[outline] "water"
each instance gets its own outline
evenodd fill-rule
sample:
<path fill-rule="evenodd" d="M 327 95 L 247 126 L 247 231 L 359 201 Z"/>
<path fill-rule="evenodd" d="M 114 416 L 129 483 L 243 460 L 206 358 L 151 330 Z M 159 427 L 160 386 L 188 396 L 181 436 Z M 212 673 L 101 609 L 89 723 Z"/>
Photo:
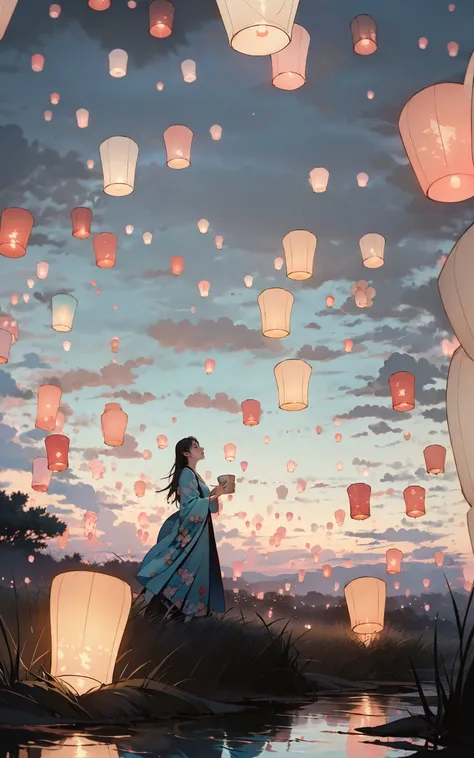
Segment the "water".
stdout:
<path fill-rule="evenodd" d="M 133 758 L 138 755 L 153 758 L 251 758 L 269 752 L 277 756 L 289 753 L 299 757 L 336 758 L 397 758 L 408 755 L 407 751 L 392 747 L 371 744 L 370 738 L 353 733 L 354 728 L 378 725 L 420 711 L 413 696 L 358 695 L 319 700 L 315 703 L 290 712 L 270 713 L 248 713 L 224 717 L 185 721 L 132 728 L 97 728 L 92 734 L 70 733 L 56 729 L 0 730 L 0 756 L 24 758 Z"/>

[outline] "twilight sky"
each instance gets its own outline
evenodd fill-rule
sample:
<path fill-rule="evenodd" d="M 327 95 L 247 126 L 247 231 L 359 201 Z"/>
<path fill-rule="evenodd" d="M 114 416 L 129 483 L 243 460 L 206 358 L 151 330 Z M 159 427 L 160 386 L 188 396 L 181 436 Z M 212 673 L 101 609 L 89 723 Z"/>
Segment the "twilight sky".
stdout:
<path fill-rule="evenodd" d="M 447 574 L 462 587 L 462 570 L 473 560 L 464 519 L 467 509 L 456 476 L 445 418 L 445 384 L 449 362 L 440 343 L 453 337 L 437 291 L 438 262 L 472 221 L 472 201 L 440 205 L 423 197 L 398 136 L 397 119 L 404 104 L 417 90 L 439 81 L 461 82 L 471 52 L 474 5 L 462 0 L 451 13 L 445 0 L 414 0 L 405 6 L 380 0 L 301 0 L 296 19 L 311 35 L 306 85 L 293 93 L 271 87 L 271 59 L 242 56 L 231 49 L 214 0 L 175 0 L 174 34 L 165 41 L 148 35 L 148 1 L 138 0 L 135 10 L 118 0 L 105 13 L 93 12 L 84 0 L 65 0 L 59 19 L 50 19 L 48 0 L 20 0 L 0 48 L 0 208 L 25 207 L 34 215 L 35 224 L 25 258 L 13 260 L 0 257 L 0 311 L 17 319 L 21 335 L 0 375 L 0 486 L 10 491 L 20 489 L 69 523 L 69 548 L 103 560 L 111 549 L 123 557 L 141 557 L 156 538 L 163 499 L 153 491 L 171 467 L 176 440 L 194 434 L 207 450 L 201 474 L 234 472 L 242 479 L 215 524 L 221 561 L 227 576 L 233 560 L 245 560 L 244 570 L 271 575 L 292 574 L 301 567 L 315 573 L 311 585 L 330 592 L 332 581 L 322 579 L 321 564 L 354 561 L 342 580 L 372 572 L 384 577 L 385 550 L 398 546 L 406 556 L 399 589 L 420 592 L 422 579 L 430 576 L 432 589 L 444 589 L 443 572 L 434 566 L 433 551 L 446 550 Z M 37 387 L 53 379 L 61 385 L 71 445 L 69 471 L 54 475 L 48 494 L 31 492 L 31 459 L 44 453 L 44 433 L 35 429 Z M 104 195 L 98 144 L 111 135 L 129 135 L 140 147 L 134 194 L 121 199 Z M 297 413 L 279 411 L 273 368 L 281 359 L 301 357 L 312 365 L 308 409 Z M 318 237 L 313 278 L 294 282 L 274 268 L 274 258 L 282 255 L 281 238 L 292 229 L 308 229 Z M 295 295 L 290 336 L 282 341 L 261 337 L 258 293 L 268 287 L 285 287 Z M 77 205 L 93 209 L 92 233 L 113 232 L 119 238 L 116 268 L 97 269 L 91 241 L 72 238 L 70 212 Z M 191 167 L 180 172 L 166 168 L 162 132 L 176 122 L 194 130 Z M 130 418 L 124 447 L 105 448 L 99 423 L 104 404 L 117 399 Z M 349 23 L 357 13 L 372 13 L 378 24 L 379 51 L 367 58 L 353 54 Z M 404 414 L 392 410 L 387 378 L 396 370 L 411 370 L 417 381 L 416 409 Z M 50 299 L 56 291 L 69 291 L 79 300 L 73 331 L 67 336 L 51 330 Z M 362 522 L 349 519 L 346 486 L 359 480 L 372 486 L 372 517 Z M 358 238 L 370 231 L 386 236 L 385 265 L 373 271 L 363 267 Z M 413 482 L 427 488 L 427 515 L 420 520 L 406 519 L 402 491 Z M 422 448 L 434 442 L 448 447 L 446 474 L 436 478 L 426 475 Z M 377 290 L 372 308 L 356 308 L 349 287 L 364 278 Z M 248 397 L 260 400 L 263 412 L 259 427 L 243 426 L 239 403 Z M 115 80 L 108 73 L 108 53 L 117 47 L 129 53 L 127 77 Z M 313 195 L 307 174 L 318 165 L 330 171 L 327 192 Z M 86 509 L 98 513 L 98 542 L 84 540 L 82 522 Z M 144 547 L 136 536 L 140 511 L 150 515 L 150 538 Z M 197 81 L 185 84 L 179 66 L 187 57 L 197 61 Z M 151 483 L 144 498 L 136 499 L 132 485 L 143 473 Z M 186 264 L 180 277 L 170 275 L 169 259 L 181 254 Z M 90 110 L 89 128 L 78 129 L 75 116 L 78 107 Z M 227 464 L 222 449 L 227 441 L 237 444 L 237 460 Z M 345 525 L 326 532 L 338 508 L 346 510 Z M 288 529 L 279 548 L 268 544 L 278 526 Z M 45 55 L 44 71 L 32 72 L 31 54 Z M 211 283 L 210 298 L 200 298 L 197 283 L 204 278 Z M 48 279 L 36 280 L 36 263 L 49 262 Z M 30 302 L 11 306 L 10 295 L 30 293 Z M 305 544 L 321 547 L 321 562 L 316 565 Z M 201 217 L 210 220 L 208 235 L 199 234 L 196 223 Z M 208 128 L 220 123 L 223 139 L 213 142 Z M 458 57 L 449 57 L 446 45 L 452 39 L 460 45 Z M 356 177 L 362 170 L 370 176 L 367 188 L 358 188 Z M 120 336 L 120 352 L 113 357 L 109 340 Z M 168 436 L 168 448 L 157 450 L 157 434 Z M 206 376 L 204 360 L 215 359 L 215 373 Z M 276 487 L 288 487 L 286 501 L 277 499 Z M 345 338 L 354 340 L 353 353 L 343 353 Z M 264 525 L 254 538 L 250 533 L 261 516 Z M 153 232 L 152 245 L 144 246 L 142 233 Z M 215 235 L 224 235 L 224 249 L 216 250 Z M 61 94 L 58 106 L 48 102 L 52 91 Z M 336 298 L 334 309 L 324 306 L 329 293 Z M 417 47 L 420 36 L 429 38 L 427 50 Z M 292 475 L 285 466 L 290 458 L 298 464 Z M 296 491 L 300 478 L 308 483 L 303 493 Z M 244 287 L 245 275 L 253 276 L 253 287 Z M 52 122 L 43 120 L 46 109 L 53 110 Z M 73 342 L 69 353 L 62 348 L 65 338 Z M 249 461 L 244 475 L 239 462 Z"/>

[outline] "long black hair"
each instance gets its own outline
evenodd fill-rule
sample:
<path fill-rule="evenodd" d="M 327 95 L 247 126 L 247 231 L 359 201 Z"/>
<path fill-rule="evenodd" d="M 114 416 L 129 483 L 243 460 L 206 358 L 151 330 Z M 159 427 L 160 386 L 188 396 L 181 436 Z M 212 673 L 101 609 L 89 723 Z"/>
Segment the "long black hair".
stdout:
<path fill-rule="evenodd" d="M 155 491 L 158 493 L 163 492 L 167 492 L 166 498 L 167 502 L 179 503 L 178 493 L 177 493 L 180 475 L 184 468 L 188 466 L 188 460 L 184 453 L 190 453 L 193 442 L 198 442 L 195 437 L 189 436 L 178 441 L 175 447 L 175 461 L 168 475 L 169 482 L 167 486 L 162 489 Z"/>

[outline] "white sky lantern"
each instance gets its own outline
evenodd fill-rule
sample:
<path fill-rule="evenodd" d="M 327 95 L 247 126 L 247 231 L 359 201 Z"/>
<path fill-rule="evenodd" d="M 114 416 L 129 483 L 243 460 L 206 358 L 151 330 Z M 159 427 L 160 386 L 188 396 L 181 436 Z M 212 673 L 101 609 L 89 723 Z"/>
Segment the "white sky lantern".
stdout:
<path fill-rule="evenodd" d="M 0 5 L 0 41 L 4 36 L 10 21 L 17 4 L 18 0 L 1 0 Z"/>
<path fill-rule="evenodd" d="M 72 571 L 55 576 L 51 585 L 50 608 L 51 632 L 51 674 L 60 679 L 80 694 L 113 681 L 113 674 L 119 648 L 130 612 L 132 598 L 131 587 L 122 580 L 106 574 L 86 571 Z"/>
<path fill-rule="evenodd" d="M 293 230 L 283 238 L 282 243 L 285 255 L 287 274 L 288 278 L 296 280 L 304 280 L 310 278 L 313 273 L 314 258 L 317 242 L 316 236 L 310 232 L 305 230 Z"/>
<path fill-rule="evenodd" d="M 218 141 L 221 139 L 222 135 L 222 127 L 216 124 L 211 126 L 209 131 L 211 136 L 214 141 Z"/>
<path fill-rule="evenodd" d="M 99 149 L 103 172 L 104 188 L 105 193 L 111 196 L 120 197 L 127 196 L 134 191 L 135 177 L 136 168 L 139 150 L 137 143 L 128 137 L 120 136 L 111 136 L 100 144 Z"/>
<path fill-rule="evenodd" d="M 451 360 L 447 381 L 446 404 L 448 427 L 456 468 L 463 495 L 470 506 L 474 506 L 474 405 L 472 401 L 472 389 L 474 385 L 474 363 L 460 346 L 455 352 Z"/>
<path fill-rule="evenodd" d="M 209 226 L 209 221 L 206 219 L 200 219 L 197 223 L 198 228 L 201 234 L 205 234 L 208 232 Z"/>
<path fill-rule="evenodd" d="M 79 128 L 87 128 L 89 123 L 89 110 L 82 108 L 76 111 L 76 116 L 77 124 Z"/>
<path fill-rule="evenodd" d="M 243 54 L 255 56 L 265 56 L 274 54 L 284 49 L 291 42 L 292 30 L 299 0 L 241 0 L 216 0 L 227 33 L 230 46 L 235 50 Z"/>
<path fill-rule="evenodd" d="M 320 167 L 311 169 L 309 176 L 309 182 L 311 186 L 314 193 L 321 193 L 326 191 L 328 183 L 329 176 L 329 172 L 326 168 Z"/>
<path fill-rule="evenodd" d="M 281 270 L 284 264 L 284 259 L 280 257 L 276 257 L 274 260 L 274 266 L 275 270 Z"/>
<path fill-rule="evenodd" d="M 41 261 L 37 263 L 36 270 L 36 274 L 38 279 L 40 280 L 44 280 L 47 278 L 49 270 L 49 265 L 46 261 Z"/>
<path fill-rule="evenodd" d="M 184 82 L 188 83 L 192 83 L 196 80 L 197 76 L 196 71 L 196 64 L 194 60 L 190 59 L 185 59 L 181 64 L 181 69 L 184 81 Z"/>
<path fill-rule="evenodd" d="M 472 285 L 474 274 L 474 260 L 473 256 L 474 236 L 474 223 L 464 233 L 459 239 L 450 253 L 444 265 L 438 278 L 438 287 L 443 305 L 456 337 L 472 360 L 474 360 L 474 299 L 472 295 Z"/>
<path fill-rule="evenodd" d="M 127 226 L 126 224 L 125 230 L 127 235 L 131 235 L 132 234 L 134 230 L 134 226 L 130 224 L 128 224 Z"/>
<path fill-rule="evenodd" d="M 166 154 L 166 163 L 169 168 L 176 169 L 183 169 L 188 167 L 191 162 L 191 148 L 193 137 L 193 131 L 185 125 L 176 124 L 167 128 L 163 134 L 163 139 L 165 144 Z"/>
<path fill-rule="evenodd" d="M 363 264 L 368 268 L 377 268 L 384 265 L 384 258 L 385 238 L 381 235 L 377 233 L 369 233 L 361 237 L 360 242 L 359 241 Z"/>
<path fill-rule="evenodd" d="M 466 97 L 464 85 L 452 83 L 439 83 L 426 88 L 413 95 L 402 110 L 399 121 L 399 130 L 407 155 L 423 193 L 432 200 L 449 203 L 462 201 L 474 196 L 474 166 L 471 153 L 471 126 L 470 99 Z"/>
<path fill-rule="evenodd" d="M 385 605 L 386 599 L 386 583 L 381 579 L 374 577 L 360 577 L 349 582 L 344 588 L 344 592 L 350 619 L 351 630 L 358 634 L 373 634 L 382 631 L 384 626 Z"/>
<path fill-rule="evenodd" d="M 282 288 L 270 288 L 261 292 L 258 297 L 258 303 L 260 310 L 262 322 L 262 335 L 269 338 L 284 338 L 290 334 L 290 330 L 291 314 L 294 301 L 294 297 L 292 293 Z"/>
<path fill-rule="evenodd" d="M 142 238 L 145 245 L 150 245 L 152 241 L 152 238 L 153 236 L 151 232 L 145 232 L 144 234 L 143 232 Z"/>
<path fill-rule="evenodd" d="M 55 331 L 62 332 L 67 332 L 71 331 L 77 306 L 77 302 L 76 298 L 69 294 L 63 293 L 59 293 L 52 296 L 52 327 Z"/>
<path fill-rule="evenodd" d="M 272 68 L 272 84 L 276 87 L 283 90 L 294 90 L 299 88 L 305 84 L 306 80 L 306 64 L 310 41 L 310 36 L 306 29 L 298 24 L 294 24 L 291 37 L 291 42 L 282 50 L 276 53 L 271 56 Z"/>
<path fill-rule="evenodd" d="M 109 54 L 109 72 L 111 77 L 116 78 L 126 77 L 128 61 L 128 55 L 126 51 L 122 49 L 113 49 Z"/>
<path fill-rule="evenodd" d="M 244 278 L 244 282 L 246 287 L 249 288 L 251 288 L 253 284 L 253 277 L 250 275 L 246 275 Z"/>
<path fill-rule="evenodd" d="M 362 188 L 367 186 L 369 180 L 369 176 L 365 172 L 361 172 L 357 174 L 357 180 L 358 186 Z"/>
<path fill-rule="evenodd" d="M 370 15 L 363 14 L 355 17 L 351 23 L 351 29 L 354 51 L 359 55 L 366 56 L 375 53 L 377 49 L 377 41 L 376 22 Z"/>
<path fill-rule="evenodd" d="M 311 366 L 305 361 L 297 359 L 289 359 L 281 362 L 274 367 L 274 373 L 277 384 L 278 392 L 278 404 L 280 409 L 290 411 L 297 411 L 302 410 L 308 407 L 308 399 L 309 381 L 311 376 L 312 370 Z"/>

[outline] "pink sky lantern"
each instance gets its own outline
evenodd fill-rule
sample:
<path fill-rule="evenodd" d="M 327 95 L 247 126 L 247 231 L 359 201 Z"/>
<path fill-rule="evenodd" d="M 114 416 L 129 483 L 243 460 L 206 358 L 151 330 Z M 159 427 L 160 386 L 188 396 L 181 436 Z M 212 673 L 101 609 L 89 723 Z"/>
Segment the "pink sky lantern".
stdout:
<path fill-rule="evenodd" d="M 0 364 L 4 364 L 8 363 L 9 356 L 12 343 L 12 335 L 10 331 L 6 329 L 0 328 Z"/>
<path fill-rule="evenodd" d="M 386 572 L 389 574 L 399 574 L 401 570 L 401 566 L 403 557 L 403 552 L 396 548 L 391 548 L 386 551 Z"/>
<path fill-rule="evenodd" d="M 307 484 L 307 481 L 302 479 L 299 479 L 297 483 L 297 492 L 300 493 L 304 492 L 306 488 Z"/>
<path fill-rule="evenodd" d="M 236 445 L 233 443 L 228 443 L 224 445 L 224 456 L 226 461 L 231 462 L 235 460 L 236 454 Z"/>
<path fill-rule="evenodd" d="M 315 430 L 316 434 L 320 435 L 321 434 L 323 430 L 321 426 L 319 425 L 315 427 Z"/>
<path fill-rule="evenodd" d="M 256 400 L 252 399 L 248 399 L 241 402 L 241 407 L 243 424 L 247 426 L 254 426 L 258 425 L 260 421 L 261 409 L 260 402 Z"/>
<path fill-rule="evenodd" d="M 326 191 L 328 183 L 329 177 L 329 172 L 326 168 L 320 167 L 311 169 L 309 176 L 309 182 L 311 186 L 314 193 L 322 193 Z"/>
<path fill-rule="evenodd" d="M 233 578 L 235 582 L 238 578 L 241 578 L 243 570 L 243 562 L 241 561 L 234 561 L 232 564 Z"/>
<path fill-rule="evenodd" d="M 118 353 L 120 342 L 120 338 L 118 337 L 113 337 L 110 341 L 110 345 L 112 353 Z"/>
<path fill-rule="evenodd" d="M 288 522 L 291 522 L 293 520 L 293 516 L 294 516 L 293 512 L 290 511 L 286 513 L 286 518 Z"/>
<path fill-rule="evenodd" d="M 45 444 L 48 461 L 48 468 L 54 472 L 60 472 L 65 470 L 69 467 L 68 457 L 70 440 L 66 435 L 60 434 L 52 434 L 45 438 Z"/>
<path fill-rule="evenodd" d="M 340 443 L 342 440 L 342 434 L 340 433 L 336 433 L 335 435 L 335 439 L 336 443 Z"/>
<path fill-rule="evenodd" d="M 285 255 L 286 267 L 286 274 L 288 278 L 299 281 L 305 280 L 313 276 L 314 259 L 317 243 L 317 239 L 315 235 L 306 230 L 292 230 L 283 238 L 282 243 Z"/>
<path fill-rule="evenodd" d="M 377 48 L 377 41 L 376 22 L 370 15 L 362 14 L 355 17 L 350 24 L 352 36 L 354 52 L 362 56 L 370 55 L 376 52 Z"/>
<path fill-rule="evenodd" d="M 167 128 L 163 134 L 163 139 L 165 144 L 166 154 L 166 165 L 172 169 L 183 169 L 188 167 L 191 162 L 191 146 L 193 138 L 193 133 L 191 129 L 184 125 L 175 124 Z"/>
<path fill-rule="evenodd" d="M 49 385 L 45 384 L 38 387 L 37 411 L 35 427 L 50 432 L 54 432 L 56 424 L 56 419 L 61 399 L 62 393 L 61 389 L 53 385 Z"/>
<path fill-rule="evenodd" d="M 77 126 L 80 128 L 87 128 L 89 124 L 89 111 L 83 108 L 79 108 L 81 109 L 76 110 L 76 116 Z"/>
<path fill-rule="evenodd" d="M 96 536 L 98 520 L 98 516 L 96 512 L 86 511 L 83 518 L 84 532 L 84 537 L 89 540 L 93 540 Z"/>
<path fill-rule="evenodd" d="M 300 582 L 300 583 L 304 582 L 306 571 L 305 569 L 299 569 L 298 574 L 298 582 Z"/>
<path fill-rule="evenodd" d="M 394 584 L 394 588 L 397 592 L 400 588 L 400 583 L 399 581 L 395 581 Z"/>
<path fill-rule="evenodd" d="M 85 239 L 89 237 L 91 233 L 92 211 L 88 208 L 84 207 L 77 207 L 71 212 L 72 226 L 72 236 L 78 239 Z"/>
<path fill-rule="evenodd" d="M 269 435 L 265 435 L 264 440 L 264 444 L 269 444 L 271 440 L 271 437 Z"/>
<path fill-rule="evenodd" d="M 209 282 L 205 280 L 203 280 L 198 283 L 198 287 L 201 297 L 207 297 L 209 296 L 210 286 L 211 286 Z"/>
<path fill-rule="evenodd" d="M 244 472 L 244 474 L 248 467 L 248 463 L 247 461 L 243 461 L 240 463 L 241 469 Z"/>
<path fill-rule="evenodd" d="M 357 174 L 357 183 L 359 187 L 363 188 L 367 186 L 369 180 L 369 176 L 365 172 L 361 172 Z"/>
<path fill-rule="evenodd" d="M 331 308 L 334 306 L 335 300 L 334 296 L 330 295 L 328 295 L 327 297 L 326 295 L 325 302 L 327 307 Z"/>
<path fill-rule="evenodd" d="M 292 31 L 299 0 L 267 0 L 263 2 L 242 2 L 238 0 L 217 0 L 217 4 L 228 38 L 230 46 L 236 51 L 246 55 L 257 56 L 264 56 L 271 55 L 287 47 L 291 41 Z"/>
<path fill-rule="evenodd" d="M 110 8 L 111 0 L 88 0 L 88 4 L 91 9 L 97 11 L 105 11 Z"/>
<path fill-rule="evenodd" d="M 60 99 L 60 94 L 56 92 L 54 92 L 50 94 L 50 100 L 51 104 L 56 105 L 59 103 Z"/>
<path fill-rule="evenodd" d="M 19 258 L 25 255 L 30 235 L 33 227 L 34 219 L 30 212 L 21 208 L 7 208 L 2 212 L 0 220 L 0 254 L 8 258 Z"/>
<path fill-rule="evenodd" d="M 0 314 L 0 328 L 9 332 L 11 336 L 11 343 L 12 345 L 16 343 L 19 337 L 19 330 L 17 321 L 11 317 L 5 314 Z"/>
<path fill-rule="evenodd" d="M 418 40 L 418 44 L 419 48 L 423 50 L 427 48 L 428 44 L 428 39 L 425 37 L 420 37 Z"/>
<path fill-rule="evenodd" d="M 445 469 L 446 451 L 445 446 L 433 444 L 426 447 L 423 451 L 427 473 L 436 475 L 444 473 Z"/>
<path fill-rule="evenodd" d="M 458 55 L 459 49 L 459 45 L 456 41 L 451 41 L 447 43 L 447 47 L 448 53 L 450 57 L 455 57 Z"/>
<path fill-rule="evenodd" d="M 310 36 L 306 29 L 295 23 L 292 30 L 291 41 L 286 47 L 271 56 L 272 68 L 272 84 L 276 87 L 283 90 L 294 90 L 299 88 L 305 84 L 306 80 L 306 65 L 310 41 Z"/>
<path fill-rule="evenodd" d="M 12 295 L 10 297 L 10 301 L 13 306 L 18 305 L 19 301 L 19 294 L 17 293 L 12 293 Z"/>
<path fill-rule="evenodd" d="M 44 120 L 47 122 L 51 122 L 53 115 L 51 110 L 45 110 L 44 113 Z"/>
<path fill-rule="evenodd" d="M 428 87 L 413 95 L 402 110 L 399 121 L 399 130 L 407 155 L 423 193 L 432 200 L 440 202 L 459 202 L 474 196 L 474 166 L 471 153 L 471 137 L 470 98 L 466 97 L 466 93 L 463 84 L 449 83 L 440 83 Z"/>
<path fill-rule="evenodd" d="M 60 549 L 64 549 L 66 548 L 68 543 L 69 530 L 66 526 L 66 528 L 62 534 L 57 536 L 57 547 Z"/>
<path fill-rule="evenodd" d="M 115 266 L 116 262 L 116 256 L 118 240 L 115 234 L 105 232 L 94 235 L 93 244 L 96 261 L 96 265 L 100 268 L 111 268 Z"/>
<path fill-rule="evenodd" d="M 425 589 L 429 589 L 430 587 L 430 580 L 428 578 L 424 578 L 422 584 L 423 582 L 423 586 Z"/>
<path fill-rule="evenodd" d="M 348 353 L 352 352 L 353 347 L 353 343 L 354 344 L 352 339 L 345 339 L 344 342 L 344 352 Z"/>
<path fill-rule="evenodd" d="M 296 462 L 292 460 L 288 460 L 286 466 L 287 470 L 289 473 L 293 473 L 295 470 L 297 466 L 297 464 Z"/>
<path fill-rule="evenodd" d="M 58 4 L 51 4 L 49 8 L 49 16 L 54 19 L 58 18 L 61 12 L 61 6 Z"/>
<path fill-rule="evenodd" d="M 323 577 L 326 578 L 330 578 L 332 574 L 332 568 L 330 564 L 324 564 L 322 567 Z"/>
<path fill-rule="evenodd" d="M 173 256 L 170 260 L 170 267 L 172 275 L 179 276 L 183 272 L 184 268 L 184 258 L 181 256 Z"/>
<path fill-rule="evenodd" d="M 144 496 L 145 495 L 146 487 L 146 482 L 142 480 L 137 480 L 134 484 L 134 490 L 136 497 L 140 498 Z"/>
<path fill-rule="evenodd" d="M 220 250 L 223 248 L 223 243 L 224 239 L 222 235 L 216 235 L 215 240 L 216 247 L 219 251 Z"/>
<path fill-rule="evenodd" d="M 33 459 L 32 468 L 32 481 L 31 486 L 34 491 L 46 493 L 48 490 L 52 475 L 52 471 L 48 467 L 48 457 L 38 457 Z"/>
<path fill-rule="evenodd" d="M 405 488 L 403 493 L 406 509 L 406 515 L 413 518 L 418 518 L 425 515 L 426 511 L 425 498 L 426 492 L 423 487 L 416 485 Z"/>
<path fill-rule="evenodd" d="M 138 516 L 138 522 L 141 528 L 147 528 L 149 525 L 149 520 L 148 515 L 144 512 L 140 512 Z"/>
<path fill-rule="evenodd" d="M 123 445 L 128 421 L 128 415 L 122 409 L 120 404 L 112 402 L 105 405 L 104 411 L 101 417 L 101 424 L 104 443 L 109 446 L 116 447 Z"/>
<path fill-rule="evenodd" d="M 415 376 L 409 372 L 403 371 L 392 374 L 389 378 L 389 386 L 392 398 L 392 406 L 394 410 L 401 412 L 405 412 L 413 410 L 415 406 Z"/>
<path fill-rule="evenodd" d="M 197 76 L 196 71 L 196 62 L 191 59 L 185 59 L 181 64 L 181 69 L 184 82 L 188 83 L 192 83 L 196 80 Z"/>
<path fill-rule="evenodd" d="M 438 567 L 442 567 L 444 564 L 444 555 L 443 551 L 437 551 L 434 553 L 434 557 L 435 565 Z"/>
<path fill-rule="evenodd" d="M 207 219 L 201 218 L 197 223 L 198 228 L 201 234 L 205 234 L 208 232 L 209 226 L 209 222 Z"/>
<path fill-rule="evenodd" d="M 371 486 L 365 483 L 353 483 L 346 489 L 349 497 L 350 509 L 350 515 L 352 519 L 359 520 L 364 520 L 370 517 L 370 506 Z"/>
<path fill-rule="evenodd" d="M 172 33 L 172 29 L 174 16 L 174 7 L 172 3 L 167 0 L 154 0 L 150 3 L 149 10 L 149 32 L 151 36 L 161 39 L 169 37 Z"/>
<path fill-rule="evenodd" d="M 211 375 L 213 372 L 215 368 L 216 364 L 215 360 L 211 359 L 206 359 L 204 366 L 205 366 L 205 370 L 207 375 Z"/>
<path fill-rule="evenodd" d="M 164 449 L 166 448 L 168 444 L 168 440 L 166 436 L 162 434 L 159 434 L 156 439 L 157 445 L 159 449 Z"/>
<path fill-rule="evenodd" d="M 223 131 L 221 126 L 217 124 L 215 124 L 210 127 L 210 133 L 211 137 L 214 141 L 218 141 L 221 139 L 222 135 L 222 131 Z"/>
<path fill-rule="evenodd" d="M 42 54 L 33 54 L 31 58 L 31 67 L 34 72 L 42 72 L 44 67 L 45 59 Z"/>
<path fill-rule="evenodd" d="M 407 431 L 403 434 L 405 440 L 408 441 L 411 439 L 411 433 Z"/>
<path fill-rule="evenodd" d="M 345 518 L 345 511 L 341 509 L 337 509 L 334 514 L 335 520 L 338 526 L 342 526 L 344 524 Z"/>

